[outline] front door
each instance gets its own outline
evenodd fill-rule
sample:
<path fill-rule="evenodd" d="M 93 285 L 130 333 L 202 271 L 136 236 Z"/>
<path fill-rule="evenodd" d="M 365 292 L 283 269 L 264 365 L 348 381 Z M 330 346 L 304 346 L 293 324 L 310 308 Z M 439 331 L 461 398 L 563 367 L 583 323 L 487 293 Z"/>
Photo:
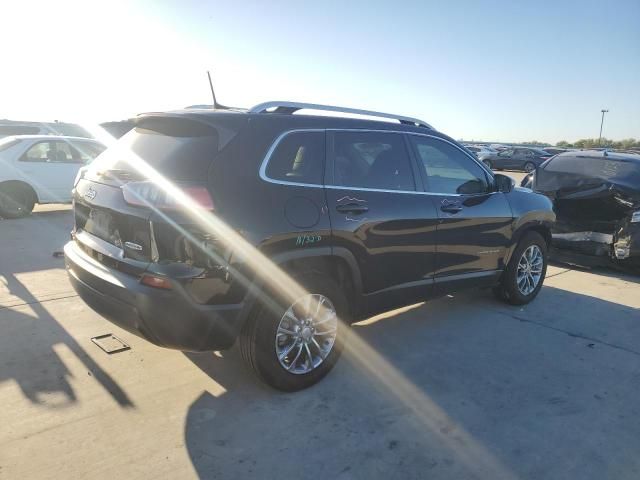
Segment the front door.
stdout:
<path fill-rule="evenodd" d="M 345 130 L 328 132 L 328 169 L 326 177 L 326 193 L 335 247 L 348 249 L 355 257 L 361 272 L 363 289 L 369 314 L 426 297 L 431 293 L 435 267 L 435 242 L 438 217 L 432 197 L 421 192 L 421 180 L 415 164 L 410 156 L 406 136 L 399 132 Z"/>
<path fill-rule="evenodd" d="M 410 135 L 411 141 L 422 168 L 421 173 L 425 177 L 426 188 L 435 202 L 439 219 L 437 233 L 436 284 L 448 291 L 468 283 L 479 284 L 485 277 L 488 283 L 493 281 L 503 267 L 503 259 L 506 253 L 511 229 L 512 217 L 511 208 L 504 194 L 493 190 L 492 177 L 468 154 L 451 142 L 434 136 Z"/>

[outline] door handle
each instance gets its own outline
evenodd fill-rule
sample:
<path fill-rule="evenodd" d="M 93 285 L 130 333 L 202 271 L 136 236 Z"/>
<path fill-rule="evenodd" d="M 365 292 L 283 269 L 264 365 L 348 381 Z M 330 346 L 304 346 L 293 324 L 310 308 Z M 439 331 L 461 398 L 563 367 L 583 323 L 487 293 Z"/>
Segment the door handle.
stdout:
<path fill-rule="evenodd" d="M 336 205 L 336 211 L 343 213 L 360 214 L 364 213 L 368 211 L 368 206 L 355 203 L 349 203 L 347 204 Z"/>
<path fill-rule="evenodd" d="M 459 213 L 463 208 L 459 203 L 446 203 L 441 205 L 440 209 L 444 212 L 455 214 L 455 213 Z"/>

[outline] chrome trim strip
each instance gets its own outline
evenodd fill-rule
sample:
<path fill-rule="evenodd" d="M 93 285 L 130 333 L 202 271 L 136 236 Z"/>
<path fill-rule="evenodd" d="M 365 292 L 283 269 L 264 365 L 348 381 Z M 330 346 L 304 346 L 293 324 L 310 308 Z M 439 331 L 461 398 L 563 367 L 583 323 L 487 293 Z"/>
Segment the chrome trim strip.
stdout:
<path fill-rule="evenodd" d="M 496 276 L 502 273 L 505 270 L 498 269 L 493 270 L 485 270 L 465 273 L 461 274 L 443 275 L 436 274 L 433 278 L 435 284 L 441 283 L 445 283 L 451 281 L 459 281 L 463 280 Z"/>
<path fill-rule="evenodd" d="M 397 120 L 401 122 L 423 126 L 433 130 L 431 125 L 419 119 L 380 112 L 363 110 L 344 107 L 325 105 L 306 103 L 302 103 L 286 101 L 271 101 L 259 104 L 249 109 L 248 113 L 264 113 L 269 109 L 282 107 L 292 109 L 293 111 L 305 109 L 336 112 L 370 116 Z"/>
<path fill-rule="evenodd" d="M 379 129 L 341 129 L 329 128 L 327 129 L 298 129 L 288 130 L 280 134 L 274 141 L 267 152 L 261 164 L 259 175 L 262 180 L 266 182 L 283 185 L 316 188 L 324 188 L 338 190 L 369 191 L 374 192 L 445 196 L 470 196 L 465 194 L 442 193 L 434 192 L 416 191 L 390 190 L 360 187 L 356 187 L 329 185 L 310 184 L 273 179 L 266 175 L 266 170 L 271 156 L 279 144 L 287 135 L 295 133 L 314 132 L 351 132 L 382 133 L 390 133 L 412 135 L 427 137 L 442 141 L 448 143 L 458 149 L 478 165 L 493 178 L 493 173 L 489 171 L 483 163 L 463 149 L 451 142 L 440 137 L 428 134 L 393 130 Z M 479 195 L 493 194 L 498 192 L 487 192 L 489 193 Z"/>

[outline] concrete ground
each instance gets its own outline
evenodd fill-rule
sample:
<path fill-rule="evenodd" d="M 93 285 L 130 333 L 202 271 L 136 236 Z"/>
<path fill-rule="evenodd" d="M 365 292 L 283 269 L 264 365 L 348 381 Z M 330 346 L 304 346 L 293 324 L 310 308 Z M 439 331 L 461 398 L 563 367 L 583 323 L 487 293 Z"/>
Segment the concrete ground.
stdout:
<path fill-rule="evenodd" d="M 487 291 L 472 291 L 383 315 L 353 326 L 350 347 L 332 373 L 316 387 L 294 394 L 278 393 L 258 383 L 241 362 L 236 350 L 215 354 L 185 354 L 158 348 L 108 323 L 82 303 L 68 284 L 61 259 L 51 255 L 66 242 L 72 221 L 68 207 L 46 207 L 25 219 L 0 221 L 0 479 L 97 478 L 212 478 L 469 479 L 639 479 L 640 467 L 640 279 L 603 270 L 579 271 L 553 265 L 539 297 L 527 307 L 511 307 L 495 301 Z M 107 356 L 89 338 L 106 333 L 116 334 L 132 347 L 128 351 Z"/>

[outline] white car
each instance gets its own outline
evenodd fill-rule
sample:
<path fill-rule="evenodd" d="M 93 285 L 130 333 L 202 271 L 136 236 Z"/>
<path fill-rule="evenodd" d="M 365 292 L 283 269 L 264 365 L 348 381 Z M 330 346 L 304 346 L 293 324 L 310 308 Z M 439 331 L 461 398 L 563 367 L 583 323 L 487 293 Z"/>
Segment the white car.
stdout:
<path fill-rule="evenodd" d="M 476 155 L 477 158 L 481 159 L 485 156 L 497 153 L 497 151 L 490 147 L 483 145 L 465 145 L 466 148 Z"/>
<path fill-rule="evenodd" d="M 74 180 L 80 168 L 89 163 L 107 147 L 94 140 L 78 137 L 38 135 L 8 136 L 0 140 L 0 218 L 18 218 L 29 214 L 36 203 L 65 203 L 71 201 L 71 192 Z"/>

